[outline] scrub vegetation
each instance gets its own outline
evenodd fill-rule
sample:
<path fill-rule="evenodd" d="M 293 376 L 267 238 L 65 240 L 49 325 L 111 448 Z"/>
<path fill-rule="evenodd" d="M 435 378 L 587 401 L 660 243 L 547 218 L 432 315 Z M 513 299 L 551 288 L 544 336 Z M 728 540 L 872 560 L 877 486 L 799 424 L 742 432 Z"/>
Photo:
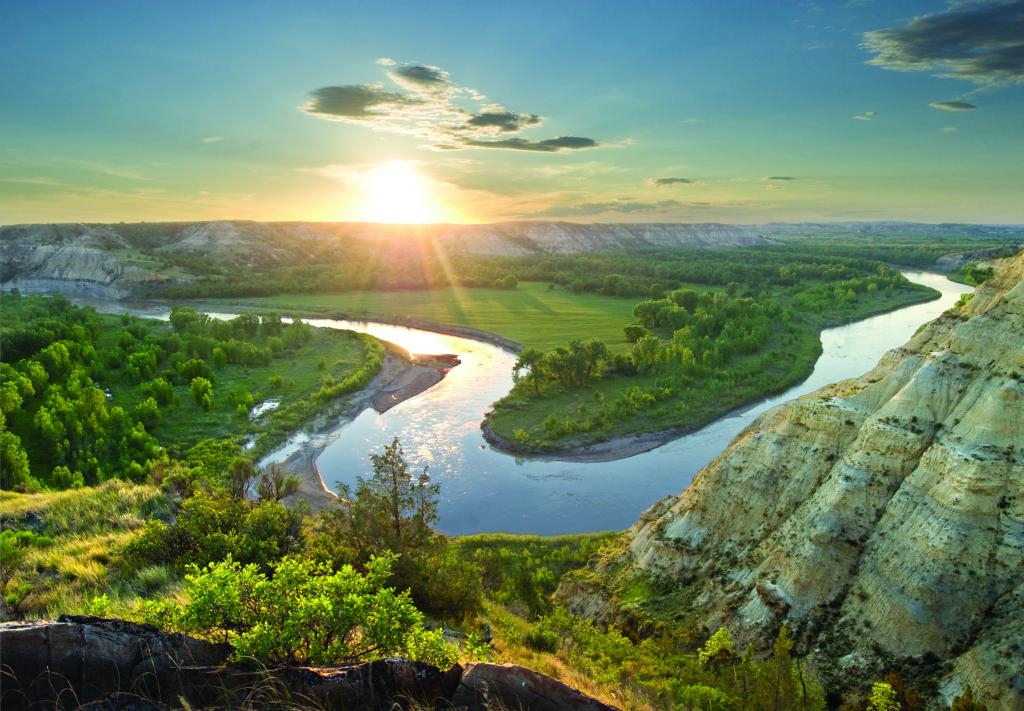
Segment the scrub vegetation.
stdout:
<path fill-rule="evenodd" d="M 619 587 L 638 613 L 632 623 L 604 629 L 565 610 L 552 595 L 561 580 L 589 574 L 587 560 L 612 554 L 624 545 L 621 534 L 601 533 L 549 537 L 488 534 L 451 539 L 434 532 L 438 489 L 424 473 L 410 472 L 396 440 L 372 457 L 373 473 L 326 510 L 288 509 L 272 497 L 246 496 L 260 472 L 235 460 L 221 476 L 198 477 L 190 492 L 175 486 L 108 481 L 94 487 L 34 493 L 0 492 L 5 527 L 0 537 L 2 616 L 6 619 L 83 613 L 137 620 L 231 645 L 237 658 L 268 664 L 330 664 L 400 655 L 445 667 L 458 659 L 522 663 L 626 709 L 716 708 L 825 709 L 826 692 L 814 667 L 794 653 L 794 643 L 784 626 L 775 637 L 744 646 L 734 643 L 727 629 L 708 630 L 670 615 L 656 582 L 638 580 Z M 915 698 L 914 689 L 895 676 L 883 682 L 898 699 Z"/>

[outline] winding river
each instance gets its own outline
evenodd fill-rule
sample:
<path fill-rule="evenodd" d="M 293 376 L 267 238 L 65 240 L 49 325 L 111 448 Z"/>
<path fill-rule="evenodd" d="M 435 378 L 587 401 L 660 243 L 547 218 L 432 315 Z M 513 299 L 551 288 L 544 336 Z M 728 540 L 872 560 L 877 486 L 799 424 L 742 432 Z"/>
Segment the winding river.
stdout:
<path fill-rule="evenodd" d="M 483 439 L 479 424 L 492 403 L 512 388 L 511 372 L 515 357 L 507 351 L 480 341 L 388 324 L 320 319 L 309 320 L 313 325 L 365 332 L 417 354 L 452 353 L 463 361 L 435 386 L 381 414 L 369 409 L 330 433 L 311 436 L 300 434 L 264 461 L 280 460 L 304 444 L 324 447 L 316 462 L 329 488 L 340 482 L 354 485 L 356 477 L 369 475 L 369 454 L 399 436 L 411 467 L 417 471 L 427 466 L 433 479 L 441 484 L 440 530 L 453 534 L 493 531 L 546 534 L 624 529 L 653 503 L 688 486 L 695 474 L 761 413 L 774 406 L 835 381 L 861 374 L 872 368 L 883 353 L 907 341 L 917 328 L 949 308 L 969 288 L 932 273 L 904 272 L 907 279 L 936 289 L 943 295 L 939 299 L 822 332 L 823 353 L 808 379 L 783 393 L 648 452 L 613 462 L 581 463 L 516 458 L 493 449 Z"/>

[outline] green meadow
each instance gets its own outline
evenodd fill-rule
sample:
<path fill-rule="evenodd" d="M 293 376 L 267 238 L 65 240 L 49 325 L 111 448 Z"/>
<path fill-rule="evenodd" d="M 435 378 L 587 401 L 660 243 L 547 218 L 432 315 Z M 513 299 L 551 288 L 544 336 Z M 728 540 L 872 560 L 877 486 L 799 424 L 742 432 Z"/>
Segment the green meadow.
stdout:
<path fill-rule="evenodd" d="M 623 327 L 634 321 L 633 309 L 638 299 L 571 292 L 562 287 L 549 288 L 548 283 L 522 282 L 514 289 L 448 287 L 429 290 L 381 291 L 287 295 L 241 299 L 202 301 L 203 305 L 218 309 L 245 308 L 311 316 L 334 317 L 342 316 L 398 320 L 409 318 L 470 327 L 492 332 L 530 347 L 545 350 L 556 348 L 575 338 L 600 338 L 616 351 L 626 351 L 630 345 L 624 339 Z"/>

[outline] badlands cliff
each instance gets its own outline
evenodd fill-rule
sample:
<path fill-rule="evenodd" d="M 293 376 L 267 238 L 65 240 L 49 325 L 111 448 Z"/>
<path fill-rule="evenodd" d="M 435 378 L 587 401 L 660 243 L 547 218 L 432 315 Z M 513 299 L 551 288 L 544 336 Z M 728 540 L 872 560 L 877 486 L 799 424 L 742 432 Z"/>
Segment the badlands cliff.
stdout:
<path fill-rule="evenodd" d="M 390 251 L 408 246 L 413 252 L 487 255 L 570 254 L 594 251 L 689 246 L 703 247 L 758 246 L 772 241 L 745 227 L 717 224 L 581 224 L 558 222 L 511 222 L 482 225 L 393 225 L 370 223 L 343 223 L 216 221 L 187 223 L 83 224 L 0 226 L 0 282 L 4 288 L 18 288 L 25 292 L 58 292 L 107 298 L 126 298 L 250 269 L 317 264 L 342 263 L 348 258 L 379 251 L 384 244 Z"/>
<path fill-rule="evenodd" d="M 859 378 L 836 383 L 765 413 L 699 474 L 687 491 L 656 504 L 628 532 L 628 548 L 564 583 L 558 594 L 577 612 L 605 622 L 639 626 L 658 607 L 711 630 L 724 625 L 741 641 L 770 638 L 784 621 L 835 686 L 854 686 L 893 669 L 930 677 L 945 704 L 968 684 L 993 708 L 1024 708 L 1024 253 L 1020 254 L 980 288 L 968 305 L 955 308 L 923 329 L 907 344 L 886 354 L 873 370 Z M 660 599 L 637 602 L 625 586 L 640 577 L 647 580 Z"/>

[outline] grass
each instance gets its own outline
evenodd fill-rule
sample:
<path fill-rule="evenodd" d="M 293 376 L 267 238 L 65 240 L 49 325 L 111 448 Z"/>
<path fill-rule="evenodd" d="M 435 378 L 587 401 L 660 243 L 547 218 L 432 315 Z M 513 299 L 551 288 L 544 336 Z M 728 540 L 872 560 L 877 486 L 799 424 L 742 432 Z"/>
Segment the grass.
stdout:
<path fill-rule="evenodd" d="M 336 317 L 341 316 L 397 320 L 409 318 L 470 327 L 492 332 L 530 347 L 547 350 L 564 345 L 573 338 L 601 338 L 612 350 L 625 351 L 629 346 L 624 337 L 623 326 L 634 322 L 633 308 L 640 298 L 623 298 L 571 292 L 559 287 L 551 289 L 544 283 L 522 282 L 515 290 L 451 287 L 429 290 L 386 292 L 353 292 L 332 294 L 282 295 L 258 298 L 204 301 L 202 305 L 222 309 L 241 307 L 259 309 L 274 309 L 292 314 Z M 703 291 L 707 287 L 692 287 Z"/>
<path fill-rule="evenodd" d="M 115 480 L 93 487 L 27 494 L 0 492 L 3 531 L 33 531 L 37 536 L 20 548 L 18 557 L 3 561 L 9 579 L 3 587 L 2 617 L 20 616 L 50 619 L 60 614 L 84 614 L 125 615 L 134 601 L 143 596 L 171 593 L 178 585 L 177 574 L 163 566 L 148 567 L 134 575 L 122 574 L 116 565 L 117 551 L 149 519 L 170 517 L 172 509 L 171 501 L 154 486 L 131 484 Z"/>

